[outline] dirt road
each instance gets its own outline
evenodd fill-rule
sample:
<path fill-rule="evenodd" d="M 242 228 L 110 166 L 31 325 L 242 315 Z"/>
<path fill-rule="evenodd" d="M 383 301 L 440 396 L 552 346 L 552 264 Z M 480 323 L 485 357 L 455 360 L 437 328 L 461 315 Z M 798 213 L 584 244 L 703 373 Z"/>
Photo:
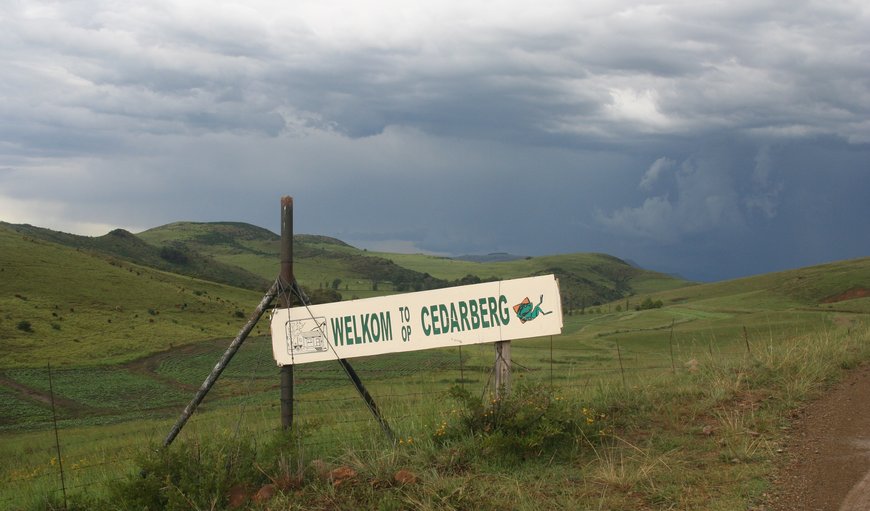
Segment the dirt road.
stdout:
<path fill-rule="evenodd" d="M 850 373 L 847 377 L 822 398 L 809 404 L 796 414 L 796 420 L 784 452 L 784 456 L 769 503 L 771 509 L 778 511 L 847 511 L 870 510 L 870 364 L 865 364 Z"/>

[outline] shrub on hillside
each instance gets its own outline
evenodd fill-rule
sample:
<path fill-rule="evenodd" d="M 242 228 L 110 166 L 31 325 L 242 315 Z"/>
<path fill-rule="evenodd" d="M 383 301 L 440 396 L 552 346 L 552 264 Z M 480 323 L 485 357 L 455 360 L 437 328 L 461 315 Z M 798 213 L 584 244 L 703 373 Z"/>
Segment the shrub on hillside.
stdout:
<path fill-rule="evenodd" d="M 539 385 L 518 385 L 508 396 L 500 398 L 475 397 L 467 390 L 457 386 L 451 388 L 448 394 L 459 404 L 436 430 L 433 437 L 437 444 L 472 437 L 484 455 L 524 458 L 539 456 L 546 453 L 566 454 L 571 451 L 566 446 L 577 447 L 586 442 L 599 443 L 610 430 L 606 415 L 562 397 L 550 389 Z"/>
<path fill-rule="evenodd" d="M 663 302 L 660 300 L 653 301 L 650 297 L 646 297 L 641 304 L 636 306 L 634 309 L 638 311 L 643 310 L 648 310 L 663 307 Z"/>
<path fill-rule="evenodd" d="M 223 500 L 233 485 L 239 482 L 259 481 L 266 478 L 256 470 L 254 449 L 251 443 L 235 439 L 212 439 L 215 441 L 178 443 L 168 448 L 145 452 L 138 462 L 139 472 L 111 485 L 111 501 L 124 509 L 178 510 L 223 508 L 227 504 Z"/>
<path fill-rule="evenodd" d="M 333 289 L 317 289 L 319 290 L 309 291 L 306 292 L 311 304 L 319 304 L 336 302 L 340 302 L 342 299 L 341 293 Z"/>
<path fill-rule="evenodd" d="M 189 261 L 188 255 L 182 250 L 176 247 L 167 246 L 162 248 L 159 253 L 160 257 L 166 261 L 174 264 L 183 265 L 187 264 Z"/>

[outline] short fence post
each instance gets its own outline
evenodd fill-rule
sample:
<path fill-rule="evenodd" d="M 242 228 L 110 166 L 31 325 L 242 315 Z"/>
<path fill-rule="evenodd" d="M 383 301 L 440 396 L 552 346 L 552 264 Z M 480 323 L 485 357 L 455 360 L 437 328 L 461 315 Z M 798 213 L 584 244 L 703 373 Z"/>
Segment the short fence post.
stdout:
<path fill-rule="evenodd" d="M 674 354 L 673 348 L 674 330 L 674 320 L 672 317 L 672 322 L 670 330 L 669 344 L 672 369 L 673 374 L 677 374 L 676 373 Z"/>
<path fill-rule="evenodd" d="M 746 348 L 747 356 L 751 358 L 752 354 L 751 355 L 750 345 L 748 339 L 748 334 L 747 329 L 744 325 L 743 328 L 743 336 Z"/>
<path fill-rule="evenodd" d="M 550 342 L 549 346 L 550 350 L 550 390 L 552 391 L 554 390 L 553 369 L 553 337 L 551 334 L 550 338 Z"/>
<path fill-rule="evenodd" d="M 510 393 L 511 365 L 511 359 L 510 340 L 506 341 L 499 341 L 495 343 L 496 358 L 494 369 L 494 381 L 495 395 L 497 399 L 505 397 Z"/>
<path fill-rule="evenodd" d="M 64 502 L 64 509 L 67 509 L 67 498 L 62 458 L 57 423 L 57 417 L 55 405 L 51 367 L 49 361 L 48 366 L 48 374 L 50 395 L 55 439 L 56 443 L 56 449 L 62 489 Z"/>
<path fill-rule="evenodd" d="M 459 356 L 460 378 L 460 385 L 464 390 L 464 373 L 463 364 L 462 347 L 460 344 L 459 349 Z"/>
<path fill-rule="evenodd" d="M 628 386 L 626 384 L 625 373 L 622 359 L 620 346 L 618 341 L 616 341 L 616 345 L 620 370 L 624 389 Z"/>

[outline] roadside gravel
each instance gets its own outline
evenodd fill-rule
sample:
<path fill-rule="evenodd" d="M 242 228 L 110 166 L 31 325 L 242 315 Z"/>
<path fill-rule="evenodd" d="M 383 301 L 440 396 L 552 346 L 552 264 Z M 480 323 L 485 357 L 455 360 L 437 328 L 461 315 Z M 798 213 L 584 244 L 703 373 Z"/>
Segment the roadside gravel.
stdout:
<path fill-rule="evenodd" d="M 776 475 L 773 490 L 769 498 L 769 509 L 777 511 L 847 511 L 870 510 L 870 364 L 865 364 L 855 369 L 821 398 L 794 413 L 794 422 L 783 452 L 783 457 Z"/>

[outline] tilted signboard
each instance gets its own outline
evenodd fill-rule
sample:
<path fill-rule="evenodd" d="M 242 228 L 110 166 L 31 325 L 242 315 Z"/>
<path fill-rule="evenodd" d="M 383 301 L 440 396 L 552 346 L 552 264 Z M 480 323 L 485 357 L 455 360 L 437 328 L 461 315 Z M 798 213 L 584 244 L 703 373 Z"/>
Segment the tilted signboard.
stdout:
<path fill-rule="evenodd" d="M 277 310 L 272 314 L 271 329 L 274 358 L 279 366 L 346 358 L 536 337 L 561 333 L 563 323 L 558 282 L 553 275 L 547 275 L 412 293 Z"/>

